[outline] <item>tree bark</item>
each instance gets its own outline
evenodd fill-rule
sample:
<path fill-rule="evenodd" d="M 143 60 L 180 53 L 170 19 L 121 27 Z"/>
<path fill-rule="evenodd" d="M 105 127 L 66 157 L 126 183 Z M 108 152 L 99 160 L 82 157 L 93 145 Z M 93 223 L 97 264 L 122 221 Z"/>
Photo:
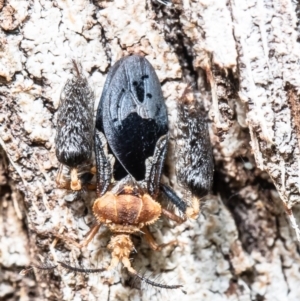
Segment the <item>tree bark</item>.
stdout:
<path fill-rule="evenodd" d="M 1 217 L 0 222 L 0 300 L 159 300 L 163 297 L 172 300 L 300 300 L 299 280 L 300 253 L 296 235 L 285 212 L 293 208 L 295 219 L 300 222 L 299 198 L 300 182 L 299 168 L 300 154 L 299 60 L 300 56 L 298 21 L 299 9 L 298 2 L 286 0 L 243 1 L 239 0 L 184 1 L 174 0 L 173 6 L 166 6 L 154 1 L 131 0 L 115 1 L 19 1 L 0 1 L 0 109 L 0 141 L 2 146 L 0 176 Z M 42 273 L 39 269 L 22 277 L 18 272 L 34 263 L 49 267 L 59 261 L 90 268 L 106 267 L 110 260 L 110 254 L 106 247 L 110 237 L 103 228 L 87 248 L 79 250 L 71 243 L 72 239 L 81 242 L 93 220 L 91 207 L 96 195 L 92 192 L 76 194 L 56 188 L 55 181 L 58 166 L 54 146 L 56 110 L 62 88 L 72 73 L 72 59 L 79 61 L 95 93 L 96 109 L 108 70 L 120 58 L 131 53 L 142 53 L 151 62 L 160 79 L 169 113 L 171 140 L 167 163 L 168 177 L 172 186 L 180 190 L 176 178 L 176 103 L 187 86 L 191 83 L 196 98 L 202 101 L 207 112 L 215 161 L 215 176 L 213 192 L 201 204 L 201 214 L 196 221 L 188 221 L 179 226 L 162 219 L 151 229 L 159 243 L 178 239 L 180 246 L 167 248 L 160 252 L 152 252 L 140 236 L 133 239 L 138 253 L 132 255 L 134 268 L 163 283 L 183 285 L 186 294 L 161 290 L 133 281 L 122 267 L 112 271 L 94 275 L 73 273 L 60 267 Z"/>

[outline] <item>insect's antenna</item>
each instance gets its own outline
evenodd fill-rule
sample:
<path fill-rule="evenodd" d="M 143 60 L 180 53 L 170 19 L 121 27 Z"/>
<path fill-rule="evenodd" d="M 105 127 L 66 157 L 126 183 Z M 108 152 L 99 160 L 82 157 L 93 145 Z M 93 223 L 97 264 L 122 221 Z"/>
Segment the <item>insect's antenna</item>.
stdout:
<path fill-rule="evenodd" d="M 132 269 L 128 272 L 138 278 L 142 281 L 146 283 L 155 287 L 161 288 L 164 289 L 179 289 L 183 287 L 183 285 L 167 285 L 162 283 L 156 282 L 142 275 L 135 271 L 135 270 Z M 185 294 L 186 294 L 186 290 L 185 292 L 182 288 L 181 291 Z"/>
<path fill-rule="evenodd" d="M 32 267 L 40 270 L 51 270 L 56 268 L 58 266 L 56 265 L 51 266 L 49 265 L 50 266 L 44 265 L 44 266 L 33 264 Z"/>
<path fill-rule="evenodd" d="M 46 271 L 55 269 L 57 266 L 58 265 L 49 266 L 45 265 L 41 265 L 31 264 L 33 265 L 25 269 L 21 270 L 19 274 L 23 276 L 27 275 L 30 272 L 35 268 L 39 270 L 41 270 Z"/>
<path fill-rule="evenodd" d="M 67 264 L 63 262 L 59 261 L 57 262 L 64 268 L 69 270 L 73 272 L 80 273 L 87 273 L 85 274 L 94 273 L 100 273 L 105 271 L 107 269 L 103 268 L 97 268 L 93 269 L 85 268 L 74 267 Z"/>

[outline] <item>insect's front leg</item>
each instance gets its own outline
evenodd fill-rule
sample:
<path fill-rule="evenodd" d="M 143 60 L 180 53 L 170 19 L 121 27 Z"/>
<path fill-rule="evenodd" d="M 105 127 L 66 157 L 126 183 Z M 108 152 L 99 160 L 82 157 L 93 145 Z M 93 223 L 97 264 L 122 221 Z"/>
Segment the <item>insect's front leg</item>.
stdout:
<path fill-rule="evenodd" d="M 56 181 L 57 187 L 63 189 L 68 189 L 68 191 L 71 187 L 70 182 L 71 181 L 67 179 L 63 173 L 63 164 L 59 164 L 59 169 L 56 177 Z"/>
<path fill-rule="evenodd" d="M 110 159 L 107 153 L 106 139 L 102 132 L 101 132 L 96 129 L 94 137 L 95 139 L 95 148 L 96 164 L 96 168 L 90 170 L 94 173 L 96 173 L 97 183 L 97 192 L 98 198 L 102 196 L 107 192 L 109 185 L 111 181 L 112 173 L 112 169 Z M 79 248 L 82 248 L 87 246 L 98 232 L 100 228 L 101 224 L 96 222 L 89 231 L 86 236 L 84 240 L 80 243 L 75 245 Z"/>
<path fill-rule="evenodd" d="M 63 172 L 64 167 L 62 163 L 61 165 L 60 163 L 58 172 L 56 178 L 56 184 L 58 188 L 76 191 L 80 191 L 83 187 L 86 189 L 91 190 L 95 190 L 96 188 L 95 184 L 91 183 L 91 181 L 93 177 L 96 173 L 96 167 L 92 167 L 89 171 L 85 172 L 79 172 L 79 169 L 75 168 L 71 169 L 70 176 L 65 175 Z"/>
<path fill-rule="evenodd" d="M 70 186 L 71 190 L 76 191 L 78 191 L 82 189 L 82 184 L 80 178 L 78 174 L 78 169 L 76 168 L 72 168 L 71 170 L 70 177 L 71 175 L 71 179 Z"/>

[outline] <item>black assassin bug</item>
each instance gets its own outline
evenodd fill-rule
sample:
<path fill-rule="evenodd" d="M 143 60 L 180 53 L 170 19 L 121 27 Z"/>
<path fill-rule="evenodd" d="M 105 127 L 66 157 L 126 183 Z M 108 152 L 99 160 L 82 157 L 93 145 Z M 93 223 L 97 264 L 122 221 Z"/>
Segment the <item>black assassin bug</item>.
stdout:
<path fill-rule="evenodd" d="M 59 172 L 56 181 L 59 187 L 74 190 L 81 190 L 82 186 L 82 180 L 88 176 L 88 170 L 90 163 L 92 153 L 93 117 L 94 95 L 88 84 L 87 79 L 82 75 L 76 62 L 73 61 L 76 76 L 67 82 L 62 91 L 58 110 L 57 123 L 57 132 L 55 140 L 56 148 L 56 154 L 57 158 L 60 163 Z M 67 180 L 63 174 L 64 165 L 70 170 L 70 180 Z"/>

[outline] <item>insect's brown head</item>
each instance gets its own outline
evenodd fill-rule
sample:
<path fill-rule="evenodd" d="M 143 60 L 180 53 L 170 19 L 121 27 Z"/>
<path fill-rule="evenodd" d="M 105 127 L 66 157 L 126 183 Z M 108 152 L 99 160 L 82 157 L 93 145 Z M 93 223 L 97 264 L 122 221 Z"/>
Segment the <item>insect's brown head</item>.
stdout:
<path fill-rule="evenodd" d="M 153 200 L 148 194 L 140 195 L 131 194 L 129 189 L 126 186 L 126 193 L 117 195 L 110 192 L 108 192 L 103 196 L 95 201 L 93 208 L 94 215 L 100 223 L 106 224 L 110 228 L 112 232 L 119 233 L 131 233 L 136 232 L 146 225 L 149 225 L 155 222 L 161 215 L 161 208 L 160 204 Z"/>

